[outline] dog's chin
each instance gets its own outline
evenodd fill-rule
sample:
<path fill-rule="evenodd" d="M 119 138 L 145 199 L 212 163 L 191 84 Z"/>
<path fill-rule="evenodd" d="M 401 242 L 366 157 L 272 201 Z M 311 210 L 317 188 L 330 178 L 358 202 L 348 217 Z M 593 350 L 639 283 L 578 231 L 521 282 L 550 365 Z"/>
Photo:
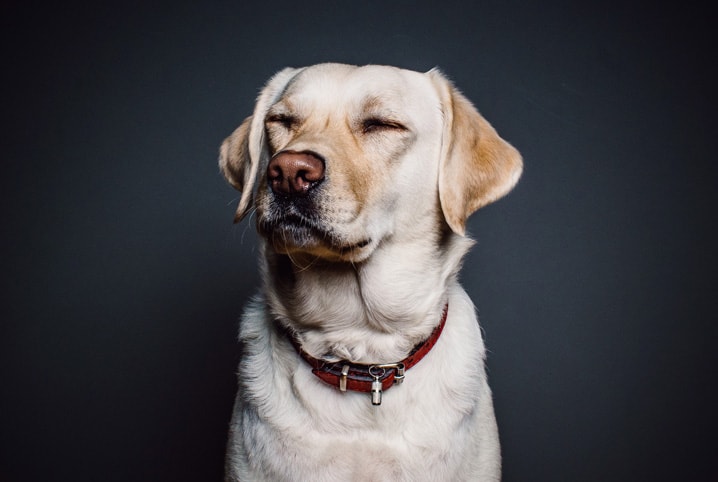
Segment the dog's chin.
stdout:
<path fill-rule="evenodd" d="M 288 224 L 270 226 L 264 225 L 258 230 L 277 253 L 293 256 L 300 256 L 304 255 L 321 258 L 328 261 L 357 263 L 367 259 L 376 245 L 369 238 L 352 241 L 346 240 L 335 234 L 312 226 Z"/>

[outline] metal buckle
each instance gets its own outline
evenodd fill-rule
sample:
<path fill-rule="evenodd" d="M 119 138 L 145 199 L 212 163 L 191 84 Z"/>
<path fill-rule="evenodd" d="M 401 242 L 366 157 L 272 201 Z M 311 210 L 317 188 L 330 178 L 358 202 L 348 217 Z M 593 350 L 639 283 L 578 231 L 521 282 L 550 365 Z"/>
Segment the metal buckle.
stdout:
<path fill-rule="evenodd" d="M 380 369 L 395 369 L 395 374 L 393 383 L 397 385 L 402 384 L 404 380 L 405 376 L 405 365 L 401 361 L 396 363 L 384 364 L 372 365 L 370 368 L 370 374 L 372 368 Z"/>

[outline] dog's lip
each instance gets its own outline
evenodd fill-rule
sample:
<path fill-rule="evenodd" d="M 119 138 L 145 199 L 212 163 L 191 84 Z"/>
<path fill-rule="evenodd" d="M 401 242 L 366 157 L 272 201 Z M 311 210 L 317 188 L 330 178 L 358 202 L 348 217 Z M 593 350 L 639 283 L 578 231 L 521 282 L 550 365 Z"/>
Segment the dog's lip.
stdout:
<path fill-rule="evenodd" d="M 366 247 L 371 244 L 371 239 L 366 239 L 356 243 L 350 245 L 342 246 L 338 248 L 340 255 L 345 255 L 349 253 Z"/>
<path fill-rule="evenodd" d="M 371 240 L 372 239 L 365 239 L 354 245 L 355 248 L 361 248 L 365 247 L 370 244 Z"/>
<path fill-rule="evenodd" d="M 280 242 L 285 246 L 293 246 L 297 248 L 308 247 L 312 245 L 322 245 L 342 256 L 346 255 L 369 246 L 372 242 L 371 238 L 361 239 L 357 242 L 349 243 L 334 231 L 326 229 L 315 221 L 295 214 L 286 214 L 282 218 L 268 222 L 260 222 L 258 226 L 260 233 L 269 239 Z"/>
<path fill-rule="evenodd" d="M 259 220 L 258 225 L 259 232 L 265 235 L 270 235 L 275 232 L 296 233 L 302 232 L 311 233 L 312 237 L 319 239 L 333 239 L 334 237 L 328 230 L 323 228 L 318 222 L 306 217 L 291 213 L 285 213 L 280 217 L 273 219 Z"/>

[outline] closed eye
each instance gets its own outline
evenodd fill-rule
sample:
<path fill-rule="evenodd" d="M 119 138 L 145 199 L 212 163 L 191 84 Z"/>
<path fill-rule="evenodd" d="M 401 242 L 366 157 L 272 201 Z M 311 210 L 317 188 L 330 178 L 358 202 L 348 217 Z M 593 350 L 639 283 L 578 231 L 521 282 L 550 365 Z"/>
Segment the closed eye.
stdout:
<path fill-rule="evenodd" d="M 404 131 L 408 129 L 402 124 L 396 121 L 375 117 L 365 119 L 362 123 L 362 132 L 366 134 L 374 132 L 383 131 L 388 131 L 392 130 L 397 131 Z"/>
<path fill-rule="evenodd" d="M 297 118 L 293 116 L 286 114 L 275 114 L 269 115 L 266 119 L 266 124 L 278 124 L 282 125 L 285 129 L 291 129 L 297 122 Z"/>

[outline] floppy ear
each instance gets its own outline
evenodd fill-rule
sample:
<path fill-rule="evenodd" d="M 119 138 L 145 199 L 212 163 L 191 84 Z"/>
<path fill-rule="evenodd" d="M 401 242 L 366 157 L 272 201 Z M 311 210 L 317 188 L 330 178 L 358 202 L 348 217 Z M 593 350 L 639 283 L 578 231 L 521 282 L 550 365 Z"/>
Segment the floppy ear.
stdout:
<path fill-rule="evenodd" d="M 224 140 L 220 148 L 219 163 L 220 170 L 230 184 L 241 192 L 239 204 L 234 219 L 235 224 L 242 220 L 248 211 L 253 199 L 253 191 L 259 167 L 265 163 L 267 155 L 267 148 L 264 141 L 264 121 L 267 111 L 285 89 L 288 83 L 296 74 L 300 70 L 291 68 L 285 68 L 270 79 L 258 97 L 253 115 L 249 117 L 228 137 Z"/>
<path fill-rule="evenodd" d="M 461 94 L 438 70 L 434 69 L 428 73 L 440 93 L 444 118 L 444 129 L 439 170 L 439 194 L 441 207 L 447 223 L 455 233 L 463 235 L 467 218 L 478 209 L 498 199 L 509 192 L 517 182 L 522 172 L 522 160 L 518 151 L 507 142 L 500 138 L 494 129 L 478 112 L 466 97 Z"/>
<path fill-rule="evenodd" d="M 224 140 L 220 148 L 219 165 L 221 172 L 231 185 L 242 193 L 235 217 L 235 222 L 239 222 L 244 216 L 252 199 L 253 181 L 256 176 L 256 163 L 251 163 L 248 143 L 252 117 L 248 117 L 231 135 Z"/>

